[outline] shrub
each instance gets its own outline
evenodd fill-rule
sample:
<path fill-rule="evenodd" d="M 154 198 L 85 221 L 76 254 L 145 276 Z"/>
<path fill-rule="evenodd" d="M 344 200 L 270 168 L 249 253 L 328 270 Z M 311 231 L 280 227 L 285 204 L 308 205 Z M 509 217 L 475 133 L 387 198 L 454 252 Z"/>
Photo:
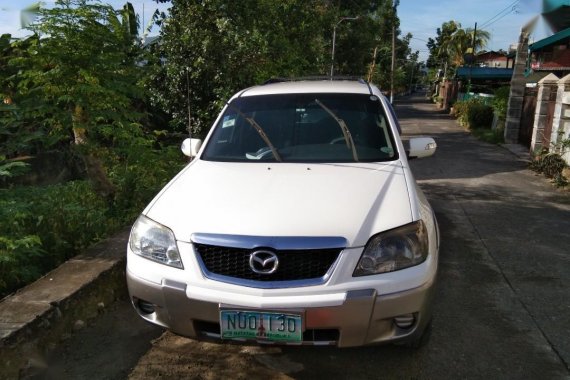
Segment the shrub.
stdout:
<path fill-rule="evenodd" d="M 81 249 L 112 232 L 118 225 L 105 217 L 105 203 L 95 195 L 86 181 L 76 181 L 65 184 L 43 187 L 19 187 L 1 190 L 0 213 L 0 286 L 0 297 L 33 280 L 75 254 Z"/>
<path fill-rule="evenodd" d="M 549 153 L 545 150 L 536 156 L 531 164 L 531 168 L 539 173 L 543 174 L 549 178 L 554 178 L 559 175 L 561 175 L 563 170 L 566 166 L 564 159 L 558 154 L 554 153 Z"/>
<path fill-rule="evenodd" d="M 468 124 L 469 128 L 474 129 L 484 128 L 489 129 L 492 127 L 493 118 L 494 116 L 492 107 L 487 105 L 476 102 L 472 102 L 469 107 L 467 113 Z"/>
<path fill-rule="evenodd" d="M 486 105 L 481 101 L 477 99 L 468 99 L 470 100 L 456 102 L 454 106 L 454 112 L 457 117 L 460 124 L 464 127 L 473 129 L 482 128 L 491 128 L 493 119 L 493 110 L 491 106 Z"/>
<path fill-rule="evenodd" d="M 466 127 L 468 126 L 467 117 L 467 112 L 469 105 L 469 101 L 457 101 L 454 106 L 454 113 L 457 118 L 460 125 Z"/>
<path fill-rule="evenodd" d="M 153 150 L 144 148 L 136 149 L 131 149 L 123 159 L 123 163 L 114 167 L 110 172 L 110 177 L 117 186 L 118 191 L 111 209 L 114 217 L 119 219 L 125 224 L 133 222 L 142 210 L 154 196 L 187 162 L 177 147 L 169 147 L 158 150 Z"/>
<path fill-rule="evenodd" d="M 112 204 L 95 193 L 91 185 L 86 181 L 74 181 L 63 184 L 40 187 L 16 187 L 9 189 L 0 189 L 0 298 L 40 276 L 78 253 L 87 246 L 114 233 L 120 228 L 131 223 L 152 198 L 185 163 L 177 149 L 164 149 L 158 152 L 148 149 L 132 150 L 125 157 L 121 157 L 110 170 L 111 177 L 118 190 L 117 195 Z"/>
<path fill-rule="evenodd" d="M 508 101 L 510 92 L 510 86 L 504 86 L 499 88 L 495 92 L 494 97 L 492 102 L 492 106 L 499 119 L 505 119 L 508 105 Z"/>
<path fill-rule="evenodd" d="M 544 174 L 547 178 L 551 178 L 553 183 L 558 187 L 564 187 L 568 185 L 568 179 L 564 175 L 564 169 L 568 166 L 560 154 L 551 152 L 545 149 L 536 155 L 530 165 L 530 168 L 536 172 Z"/>

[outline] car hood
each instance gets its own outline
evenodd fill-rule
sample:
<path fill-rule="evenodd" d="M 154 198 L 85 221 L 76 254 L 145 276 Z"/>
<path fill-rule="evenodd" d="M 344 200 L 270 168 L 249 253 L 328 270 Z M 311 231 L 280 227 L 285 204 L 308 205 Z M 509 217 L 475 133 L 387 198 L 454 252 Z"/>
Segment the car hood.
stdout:
<path fill-rule="evenodd" d="M 215 162 L 197 160 L 190 165 L 169 184 L 146 209 L 146 216 L 172 229 L 177 239 L 189 242 L 193 233 L 204 233 L 257 236 L 333 236 L 346 238 L 350 247 L 365 245 L 371 235 L 412 222 L 412 215 L 404 171 L 399 161 L 387 163 L 311 164 L 267 163 L 237 163 Z"/>

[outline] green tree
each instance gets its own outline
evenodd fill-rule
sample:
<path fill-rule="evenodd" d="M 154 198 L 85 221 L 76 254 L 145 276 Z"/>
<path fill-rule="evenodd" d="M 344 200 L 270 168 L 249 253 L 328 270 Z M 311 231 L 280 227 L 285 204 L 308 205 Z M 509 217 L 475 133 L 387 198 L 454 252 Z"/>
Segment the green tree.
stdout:
<path fill-rule="evenodd" d="M 396 23 L 396 33 L 400 34 L 398 18 L 393 9 L 394 2 L 390 0 L 353 0 L 349 2 L 333 2 L 329 0 L 286 0 L 278 2 L 271 0 L 246 0 L 238 2 L 223 0 L 209 0 L 197 2 L 188 0 L 173 0 L 170 15 L 164 24 L 156 51 L 162 63 L 146 86 L 152 91 L 155 104 L 166 110 L 172 117 L 172 128 L 179 131 L 187 129 L 190 115 L 192 134 L 204 135 L 226 99 L 238 90 L 274 77 L 283 77 L 328 74 L 330 67 L 333 29 L 342 17 L 358 17 L 358 20 L 342 23 L 336 28 L 335 71 L 337 75 L 364 75 L 374 66 L 374 81 L 382 85 L 390 82 L 384 80 L 384 73 L 390 70 L 392 26 Z M 397 58 L 404 61 L 409 53 L 409 39 L 397 38 Z"/>
<path fill-rule="evenodd" d="M 11 159 L 23 154 L 33 154 L 43 145 L 49 143 L 44 131 L 23 118 L 17 107 L 14 103 L 14 99 L 18 99 L 18 85 L 21 80 L 21 67 L 10 64 L 12 60 L 19 60 L 27 62 L 29 58 L 29 48 L 37 43 L 37 37 L 32 37 L 22 40 L 13 40 L 10 34 L 5 34 L 0 37 L 0 155 L 4 156 L 9 159 Z"/>
<path fill-rule="evenodd" d="M 459 24 L 452 20 L 451 20 L 442 24 L 441 28 L 437 28 L 436 33 L 437 35 L 435 39 L 429 38 L 426 46 L 429 48 L 430 54 L 426 63 L 429 68 L 435 68 L 445 70 L 448 68 L 449 58 L 449 54 L 447 48 L 453 35 L 459 29 Z"/>
<path fill-rule="evenodd" d="M 44 131 L 58 141 L 71 144 L 84 161 L 87 173 L 99 194 L 108 198 L 113 198 L 115 189 L 108 177 L 100 156 L 102 147 L 127 145 L 140 136 L 140 113 L 135 111 L 134 100 L 142 98 L 143 93 L 137 83 L 141 73 L 139 48 L 136 43 L 136 25 L 131 4 L 127 4 L 123 10 L 118 11 L 109 6 L 84 0 L 58 0 L 53 8 L 40 10 L 39 19 L 28 27 L 35 33 L 29 41 L 26 56 L 12 58 L 9 63 L 19 73 L 9 78 L 18 86 L 12 100 L 21 124 L 34 124 L 35 129 Z"/>
<path fill-rule="evenodd" d="M 274 1 L 270 0 L 247 0 L 236 2 L 212 0 L 198 2 L 187 0 L 173 0 L 169 18 L 162 28 L 158 52 L 163 59 L 164 64 L 155 74 L 148 87 L 153 90 L 154 100 L 172 115 L 174 129 L 183 130 L 188 127 L 188 105 L 192 116 L 192 133 L 204 135 L 224 102 L 235 91 L 275 76 L 295 76 L 322 72 L 329 61 L 325 59 L 324 22 L 326 15 L 326 1 L 307 2 L 295 0 Z"/>
<path fill-rule="evenodd" d="M 454 69 L 465 64 L 464 58 L 466 54 L 475 52 L 485 47 L 490 37 L 490 33 L 484 30 L 476 30 L 469 28 L 463 29 L 460 23 L 451 20 L 442 24 L 441 28 L 437 28 L 435 39 L 429 37 L 427 46 L 430 51 L 430 55 L 427 61 L 428 68 L 438 68 L 444 71 L 445 76 L 452 75 Z M 476 38 L 473 39 L 474 32 Z"/>
<path fill-rule="evenodd" d="M 450 64 L 454 67 L 458 67 L 465 64 L 465 55 L 469 53 L 473 54 L 478 50 L 485 47 L 490 37 L 490 33 L 484 30 L 478 30 L 475 32 L 472 28 L 463 29 L 460 24 L 457 24 L 458 28 L 442 46 L 442 49 L 446 51 L 446 54 L 449 58 Z"/>
<path fill-rule="evenodd" d="M 381 34 L 385 21 L 381 16 L 381 11 L 386 1 L 371 2 L 367 1 L 353 1 L 349 2 L 338 2 L 337 6 L 328 8 L 329 20 L 329 25 L 325 32 L 327 36 L 326 40 L 332 42 L 333 25 L 337 25 L 336 32 L 335 55 L 335 75 L 364 76 L 368 72 L 373 57 L 373 53 L 381 43 Z M 338 23 L 342 17 L 358 17 L 358 19 Z"/>
<path fill-rule="evenodd" d="M 400 21 L 396 11 L 398 1 L 387 0 L 377 3 L 378 7 L 371 17 L 377 21 L 376 38 L 377 48 L 371 80 L 382 88 L 381 89 L 388 91 L 391 87 L 392 75 L 391 76 L 392 64 L 392 36 L 395 31 L 395 58 L 394 87 L 396 92 L 404 91 L 408 86 L 410 67 L 409 63 L 414 60 L 409 46 L 412 35 L 409 33 L 403 37 L 400 28 Z"/>

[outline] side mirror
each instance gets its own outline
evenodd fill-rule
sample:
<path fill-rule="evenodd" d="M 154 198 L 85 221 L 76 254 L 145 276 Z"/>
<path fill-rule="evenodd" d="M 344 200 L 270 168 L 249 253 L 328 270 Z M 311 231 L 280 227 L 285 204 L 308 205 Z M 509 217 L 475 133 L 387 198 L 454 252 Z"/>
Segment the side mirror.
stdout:
<path fill-rule="evenodd" d="M 409 149 L 407 153 L 409 159 L 420 158 L 428 157 L 433 155 L 436 151 L 437 145 L 434 139 L 430 137 L 413 137 L 409 139 Z"/>
<path fill-rule="evenodd" d="M 185 155 L 192 158 L 197 156 L 202 144 L 202 140 L 198 139 L 188 138 L 183 141 L 183 142 L 181 146 L 181 149 L 184 155 Z"/>

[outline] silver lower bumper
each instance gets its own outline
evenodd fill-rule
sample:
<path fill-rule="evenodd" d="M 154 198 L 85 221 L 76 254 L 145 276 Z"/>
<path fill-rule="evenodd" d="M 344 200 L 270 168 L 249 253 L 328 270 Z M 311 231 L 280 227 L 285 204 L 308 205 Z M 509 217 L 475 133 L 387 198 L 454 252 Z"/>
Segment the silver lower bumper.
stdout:
<path fill-rule="evenodd" d="M 431 317 L 431 305 L 434 292 L 435 280 L 420 287 L 406 291 L 387 295 L 378 296 L 374 289 L 365 289 L 347 292 L 346 300 L 342 305 L 330 307 L 307 307 L 302 311 L 306 333 L 303 344 L 316 345 L 336 345 L 340 347 L 347 347 L 409 340 L 421 335 Z M 219 320 L 220 304 L 187 298 L 185 284 L 166 281 L 160 286 L 137 277 L 127 270 L 127 283 L 132 302 L 140 316 L 146 320 L 164 327 L 177 334 L 199 339 L 210 338 L 219 338 Z M 396 325 L 394 318 L 411 314 L 415 317 L 411 327 L 401 328 Z M 153 305 L 154 310 L 150 313 L 141 309 L 140 300 Z"/>

